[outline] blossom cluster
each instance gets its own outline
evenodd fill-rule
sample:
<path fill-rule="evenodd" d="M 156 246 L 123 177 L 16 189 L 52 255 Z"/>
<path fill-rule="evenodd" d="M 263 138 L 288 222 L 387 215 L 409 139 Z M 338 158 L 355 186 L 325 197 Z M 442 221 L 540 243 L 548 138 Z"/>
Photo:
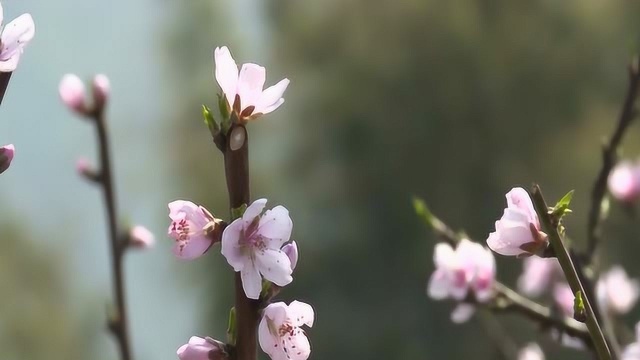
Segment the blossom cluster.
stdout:
<path fill-rule="evenodd" d="M 268 199 L 258 199 L 249 204 L 238 217 L 229 224 L 217 218 L 204 207 L 189 201 L 177 200 L 169 203 L 170 226 L 167 233 L 174 241 L 173 254 L 180 259 L 193 260 L 207 253 L 216 243 L 221 242 L 220 251 L 234 271 L 240 273 L 243 290 L 247 298 L 269 303 L 269 288 L 279 289 L 293 282 L 293 272 L 298 263 L 298 244 L 291 240 L 293 223 L 288 210 L 281 205 L 265 210 Z M 289 79 L 284 79 L 263 91 L 266 75 L 264 67 L 250 63 L 242 65 L 240 71 L 227 46 L 214 50 L 215 68 L 215 77 L 222 90 L 225 112 L 234 115 L 236 120 L 242 124 L 275 110 L 284 102 L 282 96 L 289 83 Z M 259 346 L 274 360 L 306 360 L 309 356 L 312 348 L 302 326 L 313 326 L 315 315 L 312 306 L 299 301 L 293 301 L 288 305 L 283 302 L 270 303 L 264 307 L 258 329 Z M 215 340 L 196 336 L 178 349 L 177 354 L 181 360 L 200 360 L 216 358 L 225 351 L 225 345 Z M 237 150 L 241 146 L 235 146 L 231 143 L 231 149 Z"/>

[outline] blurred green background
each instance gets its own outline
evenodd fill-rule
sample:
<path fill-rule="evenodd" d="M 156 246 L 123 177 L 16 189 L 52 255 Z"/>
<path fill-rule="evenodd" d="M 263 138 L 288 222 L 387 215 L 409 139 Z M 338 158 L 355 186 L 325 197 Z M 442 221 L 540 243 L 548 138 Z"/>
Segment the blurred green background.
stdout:
<path fill-rule="evenodd" d="M 583 246 L 590 187 L 600 165 L 600 143 L 612 131 L 626 88 L 626 67 L 632 54 L 640 49 L 640 4 L 628 1 L 568 0 L 466 0 L 320 0 L 144 0 L 80 1 L 4 0 L 6 19 L 30 11 L 36 22 L 36 37 L 25 53 L 0 110 L 0 143 L 14 143 L 18 149 L 13 167 L 0 178 L 0 232 L 4 246 L 0 254 L 0 346 L 6 359 L 116 359 L 116 347 L 105 331 L 104 319 L 110 303 L 110 276 L 101 193 L 75 175 L 75 160 L 83 155 L 95 160 L 94 130 L 61 106 L 56 91 L 61 75 L 70 71 L 86 77 L 101 71 L 110 77 L 113 90 L 109 113 L 119 206 L 123 221 L 144 224 L 155 232 L 158 244 L 152 251 L 129 254 L 125 262 L 134 352 L 137 359 L 176 359 L 175 350 L 193 334 L 224 338 L 227 312 L 232 303 L 229 267 L 217 248 L 196 262 L 180 262 L 171 256 L 166 203 L 176 199 L 190 199 L 223 216 L 228 212 L 222 160 L 201 120 L 200 104 L 214 105 L 218 89 L 212 77 L 212 48 L 228 44 L 238 63 L 254 62 L 267 66 L 269 85 L 286 76 L 292 80 L 282 108 L 250 125 L 252 193 L 290 208 L 302 256 L 293 281 L 280 298 L 310 302 L 317 312 L 317 321 L 310 333 L 314 359 L 496 359 L 497 351 L 479 320 L 456 326 L 449 322 L 452 303 L 432 301 L 425 296 L 425 283 L 431 272 L 434 238 L 414 215 L 410 200 L 413 195 L 423 197 L 440 218 L 483 242 L 502 212 L 505 193 L 513 186 L 540 182 L 549 200 L 576 189 L 568 230 L 578 247 Z M 614 204 L 605 229 L 602 265 L 624 264 L 632 277 L 640 277 L 638 222 Z M 520 346 L 531 340 L 539 340 L 550 358 L 584 358 L 584 354 L 560 347 L 518 316 L 502 315 L 499 319 Z M 499 279 L 512 285 L 521 269 L 520 260 L 499 258 Z M 640 152 L 638 125 L 633 125 L 625 141 L 625 156 L 634 157 Z M 631 327 L 640 317 L 636 309 L 625 320 Z"/>

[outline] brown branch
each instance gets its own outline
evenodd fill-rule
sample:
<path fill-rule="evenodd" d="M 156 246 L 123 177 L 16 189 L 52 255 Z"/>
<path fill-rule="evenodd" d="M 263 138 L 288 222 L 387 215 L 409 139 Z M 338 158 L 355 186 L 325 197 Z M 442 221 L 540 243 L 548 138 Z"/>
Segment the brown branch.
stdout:
<path fill-rule="evenodd" d="M 107 214 L 109 236 L 111 248 L 111 254 L 113 278 L 113 288 L 115 300 L 115 308 L 116 314 L 109 319 L 108 326 L 110 330 L 116 338 L 119 348 L 122 360 L 131 360 L 131 354 L 127 326 L 128 321 L 126 308 L 123 272 L 123 258 L 126 248 L 127 243 L 123 241 L 118 234 L 116 202 L 114 190 L 108 138 L 103 107 L 94 110 L 91 114 L 97 129 L 100 163 L 100 173 L 98 184 L 102 187 Z"/>
<path fill-rule="evenodd" d="M 589 263 L 592 262 L 594 254 L 600 241 L 601 233 L 602 211 L 602 203 L 606 192 L 608 176 L 615 165 L 617 160 L 617 153 L 624 135 L 630 124 L 636 115 L 635 103 L 637 98 L 640 85 L 640 74 L 638 60 L 636 56 L 632 61 L 629 67 L 629 81 L 627 91 L 621 112 L 620 113 L 617 126 L 608 143 L 603 145 L 602 154 L 603 163 L 593 186 L 587 228 L 587 245 L 586 258 Z"/>
<path fill-rule="evenodd" d="M 226 179 L 231 210 L 238 208 L 244 204 L 249 205 L 250 198 L 248 152 L 248 135 L 245 127 L 240 124 L 234 124 L 229 130 L 227 139 L 217 139 L 216 144 L 223 149 Z M 257 356 L 257 329 L 259 318 L 260 304 L 259 300 L 253 300 L 246 297 L 243 288 L 240 273 L 235 272 L 235 302 L 237 335 L 235 347 L 235 360 L 255 360 Z M 244 132 L 244 141 L 238 149 L 232 151 L 230 138 L 235 132 L 240 131 Z"/>
<path fill-rule="evenodd" d="M 8 87 L 12 72 L 0 72 L 0 106 L 2 102 L 5 94 Z"/>

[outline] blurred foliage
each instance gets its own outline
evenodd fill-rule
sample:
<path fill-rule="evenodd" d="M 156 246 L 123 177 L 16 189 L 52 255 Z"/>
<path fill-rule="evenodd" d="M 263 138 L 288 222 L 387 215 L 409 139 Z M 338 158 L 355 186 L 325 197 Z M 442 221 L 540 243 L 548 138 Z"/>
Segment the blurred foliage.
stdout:
<path fill-rule="evenodd" d="M 74 328 L 78 322 L 78 308 L 71 308 L 67 297 L 63 267 L 56 261 L 62 256 L 54 256 L 28 240 L 27 234 L 20 228 L 23 224 L 3 222 L 0 226 L 3 230 L 3 250 L 0 254 L 0 285 L 4 295 L 0 299 L 0 346 L 4 359 L 42 359 L 61 360 L 97 358 L 89 355 L 88 350 L 95 344 L 89 332 Z M 84 332 L 85 336 L 80 342 L 76 336 Z"/>
<path fill-rule="evenodd" d="M 267 65 L 269 85 L 285 75 L 292 80 L 283 108 L 250 125 L 253 197 L 264 196 L 290 208 L 302 257 L 293 282 L 280 296 L 287 301 L 297 299 L 310 302 L 317 310 L 317 323 L 310 332 L 314 349 L 312 357 L 337 359 L 496 358 L 496 351 L 475 321 L 463 326 L 453 326 L 448 319 L 452 304 L 427 300 L 424 290 L 432 265 L 433 238 L 412 211 L 411 196 L 424 198 L 435 215 L 455 228 L 462 228 L 478 241 L 484 240 L 503 210 L 505 192 L 513 186 L 539 182 L 550 199 L 558 199 L 569 190 L 576 189 L 566 226 L 569 234 L 582 246 L 590 187 L 600 163 L 599 143 L 613 128 L 626 86 L 625 68 L 640 39 L 639 4 L 620 1 L 604 2 L 595 0 L 543 1 L 329 0 L 320 1 L 279 0 L 267 2 L 264 24 L 268 45 L 233 35 L 249 20 L 216 2 L 181 2 L 176 8 L 178 26 L 171 46 L 176 96 L 183 97 L 185 107 L 175 111 L 175 145 L 183 149 L 175 166 L 179 173 L 188 173 L 182 186 L 190 197 L 225 212 L 226 196 L 222 163 L 199 116 L 200 104 L 215 105 L 216 86 L 211 76 L 211 51 L 214 46 L 229 45 L 238 62 L 255 61 Z M 205 325 L 212 336 L 223 338 L 230 298 L 230 272 L 222 256 L 210 256 L 214 273 L 221 274 L 211 290 L 218 308 Z M 632 266 L 630 255 L 615 253 L 624 246 L 637 252 L 640 245 L 629 240 L 640 234 L 633 221 L 614 209 L 604 252 L 605 266 L 613 258 Z M 504 324 L 522 345 L 533 337 L 537 328 L 516 317 L 506 316 Z M 512 284 L 521 266 L 517 260 L 500 258 L 498 263 L 502 280 Z M 545 340 L 549 358 L 582 356 Z M 631 127 L 626 154 L 638 154 L 638 127 Z M 253 50 L 267 48 L 269 55 Z M 630 273 L 639 276 L 637 264 Z"/>

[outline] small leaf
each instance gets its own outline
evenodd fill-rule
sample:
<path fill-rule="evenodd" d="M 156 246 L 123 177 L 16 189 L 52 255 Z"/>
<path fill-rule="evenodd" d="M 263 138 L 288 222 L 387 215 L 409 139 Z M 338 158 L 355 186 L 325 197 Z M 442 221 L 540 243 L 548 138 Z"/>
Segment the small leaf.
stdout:
<path fill-rule="evenodd" d="M 553 218 L 557 220 L 557 223 L 566 215 L 572 212 L 569 208 L 574 192 L 574 190 L 571 190 L 559 200 L 556 204 L 551 210 L 551 214 Z"/>
<path fill-rule="evenodd" d="M 243 215 L 247 208 L 247 204 L 242 204 L 240 207 L 234 208 L 231 210 L 232 220 L 234 220 L 239 218 Z"/>
<path fill-rule="evenodd" d="M 236 311 L 235 307 L 232 307 L 229 314 L 229 317 L 227 333 L 227 343 L 233 346 L 235 346 L 236 342 L 236 337 L 237 333 L 236 326 Z"/>
<path fill-rule="evenodd" d="M 414 209 L 416 213 L 429 227 L 434 228 L 434 223 L 435 217 L 428 208 L 425 202 L 421 198 L 413 197 L 413 203 Z"/>
<path fill-rule="evenodd" d="M 586 314 L 584 302 L 581 291 L 577 291 L 575 294 L 574 303 L 574 318 L 576 321 L 583 322 L 583 324 L 586 320 Z"/>
<path fill-rule="evenodd" d="M 206 105 L 202 105 L 202 112 L 205 124 L 206 124 L 210 131 L 213 136 L 215 136 L 220 130 L 219 126 L 215 120 L 213 115 L 211 111 Z"/>

